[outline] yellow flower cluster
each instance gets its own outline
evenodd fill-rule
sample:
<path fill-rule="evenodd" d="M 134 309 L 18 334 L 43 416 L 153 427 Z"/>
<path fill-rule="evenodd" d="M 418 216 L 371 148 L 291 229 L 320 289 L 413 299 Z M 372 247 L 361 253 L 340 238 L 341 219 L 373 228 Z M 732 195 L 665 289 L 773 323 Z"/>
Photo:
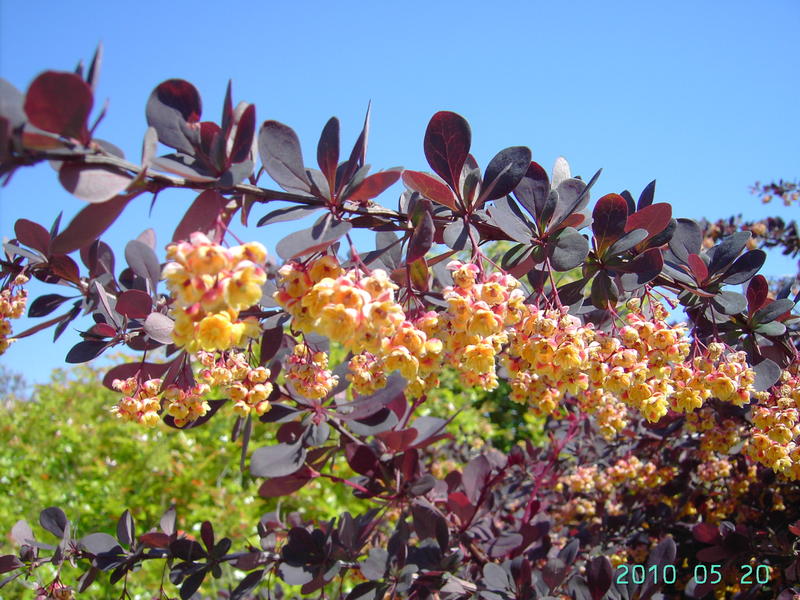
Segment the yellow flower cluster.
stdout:
<path fill-rule="evenodd" d="M 263 267 L 266 257 L 265 247 L 256 241 L 227 249 L 211 242 L 203 233 L 192 233 L 190 241 L 168 245 L 167 256 L 170 261 L 162 272 L 175 300 L 171 313 L 175 320 L 173 341 L 190 352 L 224 350 L 244 344 L 248 338 L 257 338 L 261 330 L 255 318 L 239 319 L 239 311 L 258 303 L 262 294 L 262 286 L 266 281 L 266 273 Z"/>
<path fill-rule="evenodd" d="M 211 388 L 206 383 L 198 383 L 187 389 L 183 389 L 174 384 L 169 385 L 163 392 L 166 413 L 173 417 L 176 426 L 181 427 L 206 415 L 210 408 L 205 396 Z"/>
<path fill-rule="evenodd" d="M 117 405 L 111 408 L 111 412 L 122 420 L 134 422 L 151 427 L 156 425 L 160 420 L 161 402 L 159 396 L 162 383 L 162 379 L 149 379 L 140 384 L 134 376 L 124 380 L 116 379 L 112 382 L 112 387 L 124 395 Z"/>
<path fill-rule="evenodd" d="M 285 376 L 287 382 L 291 382 L 296 391 L 306 398 L 317 400 L 325 398 L 328 394 L 338 383 L 338 376 L 334 376 L 328 368 L 328 356 L 323 352 L 313 352 L 304 342 L 295 346 L 292 354 L 289 358 Z"/>
<path fill-rule="evenodd" d="M 444 344 L 446 362 L 456 369 L 464 382 L 469 385 L 491 390 L 497 387 L 496 357 L 509 340 L 508 329 L 521 321 L 525 313 L 524 294 L 519 288 L 519 282 L 510 275 L 495 273 L 485 276 L 484 281 L 478 282 L 479 271 L 477 265 L 452 261 L 446 267 L 452 271 L 454 285 L 446 287 L 442 293 L 449 306 L 442 314 L 437 334 Z"/>
<path fill-rule="evenodd" d="M 800 446 L 795 440 L 800 434 L 800 376 L 797 365 L 793 365 L 789 370 L 784 372 L 780 381 L 759 405 L 754 408 L 752 414 L 753 425 L 746 449 L 747 454 L 756 461 L 793 480 L 800 480 Z"/>
<path fill-rule="evenodd" d="M 423 317 L 412 323 L 393 296 L 397 287 L 383 270 L 376 269 L 369 275 L 362 275 L 355 268 L 344 272 L 334 256 L 325 255 L 307 264 L 290 262 L 279 269 L 279 286 L 274 298 L 293 318 L 293 326 L 300 331 L 318 333 L 354 352 L 364 356 L 351 363 L 353 378 L 363 382 L 362 390 L 373 387 L 366 379 L 371 361 L 379 361 L 386 373 L 397 371 L 409 381 L 409 393 L 419 395 L 426 389 L 437 384 L 442 344 L 438 339 L 431 338 L 427 332 L 435 329 L 436 322 Z"/>
<path fill-rule="evenodd" d="M 204 397 L 209 390 L 209 386 L 203 383 L 197 384 L 187 389 L 182 389 L 172 383 L 162 392 L 162 379 L 157 378 L 139 382 L 135 376 L 124 380 L 114 379 L 111 387 L 125 395 L 110 411 L 121 419 L 152 427 L 160 421 L 160 413 L 162 406 L 161 396 L 163 395 L 165 412 L 173 417 L 176 425 L 181 427 L 205 415 L 210 408 Z"/>
<path fill-rule="evenodd" d="M 199 375 L 208 385 L 221 386 L 234 402 L 233 410 L 236 414 L 243 417 L 249 415 L 252 410 L 258 417 L 269 411 L 270 405 L 267 399 L 273 391 L 273 387 L 269 380 L 271 374 L 269 369 L 261 366 L 252 369 L 243 353 L 232 352 L 223 354 L 218 360 L 215 353 L 201 351 L 197 354 L 202 366 Z"/>
<path fill-rule="evenodd" d="M 12 331 L 10 319 L 16 319 L 22 317 L 24 313 L 27 301 L 27 291 L 23 289 L 14 290 L 14 287 L 19 286 L 27 282 L 28 278 L 23 275 L 18 275 L 14 280 L 10 288 L 0 291 L 0 355 L 4 354 L 14 339 L 9 337 Z"/>

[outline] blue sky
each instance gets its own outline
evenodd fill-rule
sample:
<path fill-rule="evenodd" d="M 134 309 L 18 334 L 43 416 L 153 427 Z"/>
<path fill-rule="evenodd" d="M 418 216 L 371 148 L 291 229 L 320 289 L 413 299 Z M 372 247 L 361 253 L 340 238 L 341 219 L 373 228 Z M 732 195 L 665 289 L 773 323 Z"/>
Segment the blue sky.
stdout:
<path fill-rule="evenodd" d="M 308 164 L 312 164 L 319 133 L 330 115 L 339 116 L 346 152 L 359 132 L 368 100 L 373 107 L 368 160 L 376 170 L 396 166 L 427 170 L 421 143 L 428 120 L 437 110 L 453 110 L 467 117 L 473 129 L 473 153 L 483 167 L 500 148 L 525 144 L 548 170 L 560 154 L 569 160 L 573 173 L 588 176 L 603 167 L 595 196 L 628 188 L 636 195 L 651 179 L 658 179 L 656 200 L 671 202 L 678 217 L 722 216 L 740 212 L 751 218 L 792 212 L 778 205 L 762 206 L 747 191 L 753 181 L 799 176 L 800 152 L 797 146 L 800 57 L 796 44 L 800 7 L 796 1 L 753 2 L 505 2 L 494 6 L 484 2 L 236 2 L 56 2 L 0 0 L 0 75 L 24 91 L 40 70 L 72 70 L 80 57 L 88 61 L 101 39 L 106 53 L 95 106 L 110 98 L 109 112 L 95 135 L 118 144 L 130 159 L 138 161 L 145 128 L 144 106 L 153 86 L 175 76 L 192 81 L 202 94 L 205 119 L 218 120 L 227 80 L 233 79 L 234 100 L 255 102 L 258 122 L 276 118 L 297 130 Z M 12 237 L 15 219 L 28 218 L 49 224 L 61 209 L 68 221 L 83 205 L 60 188 L 52 168 L 42 165 L 18 172 L 9 186 L 0 191 L 0 235 Z M 125 242 L 152 226 L 162 248 L 193 194 L 163 193 L 149 217 L 149 199 L 139 198 L 105 237 L 121 257 Z M 6 365 L 42 382 L 80 336 L 72 326 L 55 345 L 47 333 L 20 341 L 1 359 Z M 249 234 L 271 246 L 289 230 L 278 225 Z M 767 264 L 766 273 L 789 274 L 794 263 L 778 257 Z M 398 184 L 380 199 L 394 204 L 401 189 Z M 31 325 L 25 318 L 14 325 L 17 330 Z M 44 286 L 31 286 L 34 298 Z"/>

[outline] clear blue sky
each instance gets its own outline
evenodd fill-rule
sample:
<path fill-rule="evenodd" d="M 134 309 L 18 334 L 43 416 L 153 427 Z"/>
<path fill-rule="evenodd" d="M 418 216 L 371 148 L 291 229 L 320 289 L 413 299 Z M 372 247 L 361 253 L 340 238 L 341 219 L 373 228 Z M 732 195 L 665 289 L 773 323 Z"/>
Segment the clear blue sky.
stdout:
<path fill-rule="evenodd" d="M 146 99 L 155 85 L 167 78 L 180 77 L 195 83 L 203 98 L 205 119 L 218 120 L 226 82 L 233 78 L 234 99 L 256 103 L 258 123 L 268 118 L 286 122 L 298 132 L 308 164 L 312 164 L 319 131 L 332 114 L 341 118 L 343 145 L 350 146 L 359 131 L 368 100 L 374 104 L 368 159 L 374 170 L 398 165 L 426 170 L 421 139 L 430 116 L 440 109 L 464 114 L 473 127 L 473 152 L 482 167 L 500 148 L 526 144 L 548 171 L 559 154 L 568 158 L 574 173 L 589 176 L 600 166 L 605 170 L 596 188 L 598 194 L 630 189 L 635 195 L 652 179 L 658 179 L 656 200 L 671 202 L 678 217 L 722 216 L 740 211 L 751 218 L 788 210 L 775 205 L 764 208 L 746 191 L 755 180 L 800 176 L 798 92 L 800 4 L 793 0 L 766 2 L 501 2 L 297 2 L 56 2 L 0 0 L 0 74 L 22 90 L 44 69 L 72 70 L 80 57 L 89 61 L 98 41 L 105 44 L 105 58 L 96 105 L 110 98 L 109 112 L 96 135 L 119 145 L 132 160 L 139 160 Z M 12 237 L 14 220 L 23 217 L 50 223 L 60 209 L 68 221 L 83 205 L 61 189 L 51 168 L 42 166 L 18 172 L 10 186 L 0 190 L 0 235 Z M 107 236 L 120 257 L 126 240 L 153 226 L 162 248 L 183 209 L 194 199 L 190 193 L 163 194 L 149 218 L 148 199 L 139 198 Z M 44 381 L 79 336 L 72 326 L 55 345 L 48 333 L 17 342 L 1 360 L 34 381 Z M 282 233 L 277 226 L 251 233 L 272 247 Z M 780 259 L 768 264 L 767 273 L 790 273 L 794 264 Z M 385 203 L 396 203 L 399 185 L 382 197 Z M 31 325 L 25 318 L 14 325 L 17 330 Z M 43 286 L 31 286 L 34 297 Z"/>

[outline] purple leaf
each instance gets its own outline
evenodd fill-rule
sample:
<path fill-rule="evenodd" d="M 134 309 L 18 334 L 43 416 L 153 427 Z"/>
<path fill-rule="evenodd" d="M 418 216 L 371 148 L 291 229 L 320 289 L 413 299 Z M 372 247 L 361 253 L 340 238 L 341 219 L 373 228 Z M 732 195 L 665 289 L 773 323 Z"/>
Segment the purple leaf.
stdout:
<path fill-rule="evenodd" d="M 101 204 L 92 204 L 82 209 L 72 220 L 65 230 L 53 240 L 51 250 L 53 254 L 65 254 L 84 247 L 90 246 L 117 218 L 135 195 L 122 195 Z"/>
<path fill-rule="evenodd" d="M 425 211 L 422 216 L 409 241 L 406 262 L 411 263 L 424 256 L 429 251 L 433 244 L 435 230 L 433 219 L 429 211 Z"/>
<path fill-rule="evenodd" d="M 457 200 L 451 189 L 439 180 L 426 173 L 416 171 L 404 170 L 402 177 L 403 181 L 406 186 L 414 191 L 419 192 L 422 196 L 447 207 L 454 211 L 457 211 Z"/>
<path fill-rule="evenodd" d="M 40 512 L 39 522 L 42 527 L 58 538 L 62 538 L 68 526 L 68 520 L 63 510 L 57 507 L 49 507 Z"/>
<path fill-rule="evenodd" d="M 363 202 L 375 198 L 396 182 L 400 177 L 402 169 L 399 168 L 378 172 L 367 177 L 349 193 L 346 199 L 355 202 Z"/>
<path fill-rule="evenodd" d="M 602 600 L 611 585 L 612 579 L 612 566 L 609 560 L 606 556 L 597 556 L 590 561 L 587 570 L 587 580 L 589 589 L 593 600 Z"/>
<path fill-rule="evenodd" d="M 249 103 L 239 117 L 237 121 L 237 126 L 231 150 L 229 159 L 231 163 L 242 163 L 248 159 L 252 148 L 256 122 L 255 105 Z"/>
<path fill-rule="evenodd" d="M 20 243 L 37 250 L 47 256 L 50 244 L 50 236 L 47 230 L 41 225 L 35 222 L 25 219 L 18 219 L 15 223 L 14 228 L 15 234 Z"/>
<path fill-rule="evenodd" d="M 316 226 L 293 233 L 279 241 L 276 246 L 276 251 L 282 259 L 288 260 L 316 252 L 325 249 L 347 233 L 353 227 L 349 221 L 331 221 L 330 214 L 326 214 L 325 219 L 321 226 Z"/>
<path fill-rule="evenodd" d="M 335 189 L 336 185 L 336 172 L 339 158 L 340 134 L 340 126 L 337 117 L 331 117 L 324 127 L 319 140 L 317 148 L 317 159 L 319 168 L 327 180 L 329 184 L 330 189 Z"/>
<path fill-rule="evenodd" d="M 456 188 L 463 166 L 469 153 L 471 142 L 471 131 L 468 123 L 463 117 L 455 113 L 447 111 L 440 111 L 433 116 L 428 125 L 424 139 L 424 152 L 427 160 L 432 169 L 452 188 Z"/>
<path fill-rule="evenodd" d="M 59 180 L 64 188 L 70 193 L 80 199 L 90 203 L 101 203 L 111 200 L 126 189 L 133 180 L 130 176 L 119 173 L 112 168 L 100 165 L 82 165 L 68 162 L 64 162 L 59 170 Z"/>
<path fill-rule="evenodd" d="M 604 249 L 624 233 L 626 224 L 628 207 L 623 197 L 618 194 L 607 194 L 598 200 L 592 214 L 593 219 L 592 228 L 596 238 L 598 250 L 602 253 Z"/>
<path fill-rule="evenodd" d="M 483 179 L 483 189 L 480 204 L 484 201 L 496 199 L 511 193 L 526 175 L 531 164 L 531 150 L 526 147 L 519 146 L 503 149 L 490 162 L 485 171 Z"/>
<path fill-rule="evenodd" d="M 267 120 L 262 125 L 259 131 L 258 142 L 259 153 L 265 170 L 284 190 L 305 193 L 310 193 L 311 188 L 305 169 L 299 140 L 294 130 L 284 124 L 271 120 Z"/>
<path fill-rule="evenodd" d="M 302 467 L 305 460 L 306 450 L 302 445 L 302 439 L 293 444 L 279 444 L 262 447 L 256 450 L 251 457 L 250 471 L 254 477 L 282 477 L 296 472 Z"/>
<path fill-rule="evenodd" d="M 70 349 L 64 361 L 71 364 L 87 362 L 99 356 L 108 345 L 105 341 L 84 340 L 78 343 Z"/>
<path fill-rule="evenodd" d="M 158 134 L 158 138 L 161 143 L 191 155 L 194 151 L 194 144 L 199 141 L 197 129 L 192 127 L 199 121 L 202 113 L 202 106 L 200 96 L 196 88 L 189 82 L 179 79 L 170 79 L 159 84 L 150 95 L 146 108 L 146 116 L 148 125 L 155 128 Z"/>
<path fill-rule="evenodd" d="M 45 131 L 76 139 L 87 145 L 91 139 L 87 126 L 88 117 L 93 105 L 93 96 L 89 85 L 74 73 L 47 71 L 37 77 L 31 84 L 25 97 L 24 110 L 31 124 Z"/>
<path fill-rule="evenodd" d="M 197 231 L 208 233 L 214 230 L 219 216 L 225 207 L 226 200 L 217 190 L 206 190 L 197 196 L 182 218 L 175 230 L 172 238 L 173 242 L 188 240 L 191 233 Z"/>
<path fill-rule="evenodd" d="M 148 315 L 144 322 L 143 326 L 145 331 L 149 337 L 157 342 L 164 344 L 168 344 L 172 343 L 172 332 L 174 328 L 174 321 L 169 317 L 161 313 L 153 312 Z"/>
<path fill-rule="evenodd" d="M 132 289 L 123 292 L 118 296 L 115 310 L 119 313 L 131 319 L 139 319 L 147 317 L 152 312 L 152 300 L 150 295 L 140 290 Z"/>

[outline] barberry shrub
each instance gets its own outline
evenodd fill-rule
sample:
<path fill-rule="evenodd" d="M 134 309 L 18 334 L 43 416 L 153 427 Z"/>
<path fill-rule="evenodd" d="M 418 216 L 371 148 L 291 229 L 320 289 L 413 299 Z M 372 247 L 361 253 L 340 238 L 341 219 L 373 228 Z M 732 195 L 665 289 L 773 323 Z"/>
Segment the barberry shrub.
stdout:
<path fill-rule="evenodd" d="M 243 440 L 241 461 L 265 500 L 289 496 L 314 481 L 348 489 L 372 508 L 319 523 L 272 510 L 252 525 L 255 537 L 235 542 L 204 521 L 199 540 L 178 531 L 174 510 L 143 533 L 128 510 L 118 520 L 116 534 L 76 532 L 61 508 L 44 508 L 39 524 L 59 541 L 56 546 L 37 541 L 29 524 L 20 520 L 11 532 L 19 552 L 0 558 L 7 587 L 33 579 L 40 598 L 66 598 L 89 589 L 104 572 L 122 587 L 144 561 L 158 560 L 183 599 L 197 594 L 206 578 L 231 568 L 241 577 L 225 598 L 268 597 L 292 585 L 298 594 L 348 598 L 607 598 L 696 597 L 791 597 L 800 590 L 798 483 L 800 479 L 798 329 L 791 284 L 775 292 L 760 271 L 767 256 L 747 229 L 718 237 L 654 199 L 654 181 L 636 199 L 627 190 L 591 199 L 600 171 L 584 181 L 560 158 L 549 175 L 522 145 L 501 150 L 482 171 L 470 153 L 471 127 L 458 113 L 438 112 L 431 118 L 422 144 L 431 172 L 394 168 L 370 174 L 366 159 L 369 116 L 349 155 L 340 155 L 339 122 L 332 117 L 319 136 L 316 168 L 306 166 L 295 131 L 273 119 L 257 124 L 254 104 L 233 104 L 230 83 L 219 123 L 201 120 L 201 97 L 192 84 L 176 78 L 157 85 L 146 105 L 147 130 L 140 162 L 127 162 L 114 145 L 94 137 L 100 118 L 90 123 L 99 57 L 84 74 L 46 71 L 23 93 L 3 80 L 0 110 L 0 173 L 8 183 L 15 170 L 51 160 L 65 189 L 88 203 L 65 227 L 19 219 L 2 263 L 2 346 L 54 326 L 56 338 L 80 315 L 92 315 L 80 341 L 66 354 L 67 363 L 85 363 L 116 347 L 142 354 L 109 370 L 102 383 L 119 394 L 108 415 L 139 427 L 197 428 L 216 418 L 233 420 L 233 438 Z M 446 430 L 460 419 L 430 407 L 454 381 L 509 413 L 542 425 L 536 441 L 515 434 L 512 445 L 464 444 Z M 160 260 L 153 232 L 147 230 L 125 246 L 126 267 L 117 271 L 113 249 L 100 238 L 131 202 L 170 188 L 184 189 L 195 195 Z M 242 243 L 228 231 L 234 217 L 274 235 L 276 224 L 313 216 L 313 226 L 290 233 L 275 245 L 279 264 L 259 241 Z M 72 288 L 73 298 L 48 293 L 31 301 L 28 316 L 49 318 L 29 330 L 12 334 L 11 323 L 26 307 L 25 283 L 31 278 Z M 399 180 L 406 188 L 390 209 L 375 200 Z M 355 230 L 374 232 L 372 248 L 355 247 Z M 67 562 L 83 567 L 78 580 L 64 581 L 61 568 Z M 624 566 L 646 566 L 644 578 L 624 576 Z M 50 580 L 35 579 L 43 564 L 58 566 Z M 745 566 L 770 576 L 742 577 Z M 272 441 L 249 452 L 251 439 Z M 159 143 L 172 151 L 157 157 Z"/>

